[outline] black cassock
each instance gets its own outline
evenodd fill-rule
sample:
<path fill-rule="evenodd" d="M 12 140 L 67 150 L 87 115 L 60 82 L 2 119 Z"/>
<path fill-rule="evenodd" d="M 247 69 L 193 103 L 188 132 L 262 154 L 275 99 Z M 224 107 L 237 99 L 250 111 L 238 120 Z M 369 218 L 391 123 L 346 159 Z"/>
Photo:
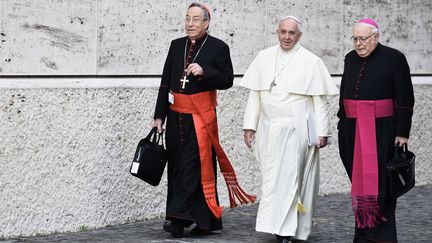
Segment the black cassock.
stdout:
<path fill-rule="evenodd" d="M 168 192 L 166 212 L 166 219 L 186 227 L 195 222 L 202 229 L 216 230 L 222 228 L 222 221 L 214 216 L 205 202 L 201 181 L 200 160 L 197 140 L 192 115 L 190 114 L 178 113 L 170 109 L 168 95 L 170 91 L 183 94 L 193 94 L 216 89 L 221 90 L 230 88 L 233 84 L 233 69 L 228 45 L 222 41 L 208 34 L 197 40 L 191 49 L 191 42 L 186 36 L 172 41 L 165 63 L 157 100 L 154 118 L 166 119 L 166 145 L 169 156 L 168 165 Z M 197 63 L 203 68 L 204 76 L 196 77 L 191 75 L 187 77 L 189 81 L 182 90 L 180 81 L 184 76 L 185 63 Z M 213 165 L 216 179 L 216 158 L 213 150 Z"/>
<path fill-rule="evenodd" d="M 391 199 L 387 194 L 386 165 L 392 154 L 395 138 L 397 136 L 408 138 L 411 126 L 411 118 L 413 113 L 414 99 L 413 88 L 408 64 L 404 55 L 399 51 L 383 45 L 379 44 L 376 48 L 368 57 L 364 58 L 358 56 L 356 52 L 352 51 L 346 55 L 340 90 L 340 96 L 338 116 L 340 119 L 338 125 L 338 131 L 340 155 L 348 175 L 351 179 L 353 164 L 355 129 L 355 119 L 346 117 L 344 108 L 343 99 L 368 100 L 395 99 L 395 115 L 391 117 L 376 118 L 376 134 L 378 159 L 379 187 L 379 195 L 378 199 L 381 211 L 387 219 L 387 223 L 383 223 L 372 229 L 364 229 L 356 228 L 355 238 L 354 242 L 362 242 L 360 239 L 378 240 L 388 242 L 397 242 L 395 216 L 396 200 Z"/>

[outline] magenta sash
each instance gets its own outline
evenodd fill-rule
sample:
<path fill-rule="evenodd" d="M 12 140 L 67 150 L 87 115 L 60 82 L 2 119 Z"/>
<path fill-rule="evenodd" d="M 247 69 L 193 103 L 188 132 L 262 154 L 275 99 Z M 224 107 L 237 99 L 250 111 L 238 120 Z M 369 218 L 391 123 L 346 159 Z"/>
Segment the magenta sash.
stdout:
<path fill-rule="evenodd" d="M 394 115 L 394 103 L 393 99 L 374 100 L 356 100 L 344 99 L 345 114 L 347 118 L 356 118 L 355 140 L 352 176 L 352 186 L 351 190 L 352 206 L 356 222 L 357 228 L 373 228 L 382 222 L 388 221 L 380 212 L 378 201 L 378 160 L 376 138 L 376 134 L 375 119 L 381 117 L 388 117 Z"/>

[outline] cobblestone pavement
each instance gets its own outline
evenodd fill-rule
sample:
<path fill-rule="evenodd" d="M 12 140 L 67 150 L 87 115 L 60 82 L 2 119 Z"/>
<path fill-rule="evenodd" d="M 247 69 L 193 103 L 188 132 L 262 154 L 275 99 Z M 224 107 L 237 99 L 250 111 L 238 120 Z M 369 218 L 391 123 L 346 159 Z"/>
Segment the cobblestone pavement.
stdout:
<path fill-rule="evenodd" d="M 9 243 L 22 242 L 126 242 L 247 242 L 267 243 L 275 242 L 275 237 L 271 235 L 254 231 L 257 206 L 244 206 L 234 209 L 226 209 L 223 216 L 224 230 L 211 235 L 198 237 L 190 235 L 187 230 L 184 238 L 177 239 L 162 230 L 163 220 L 153 220 L 115 226 L 111 226 L 93 231 L 42 236 L 5 240 Z M 397 209 L 397 222 L 399 243 L 432 243 L 432 186 L 417 187 L 399 199 Z M 349 196 L 348 194 L 338 194 L 319 197 L 314 225 L 311 236 L 307 242 L 332 243 L 345 243 L 352 242 L 353 228 L 354 223 Z"/>

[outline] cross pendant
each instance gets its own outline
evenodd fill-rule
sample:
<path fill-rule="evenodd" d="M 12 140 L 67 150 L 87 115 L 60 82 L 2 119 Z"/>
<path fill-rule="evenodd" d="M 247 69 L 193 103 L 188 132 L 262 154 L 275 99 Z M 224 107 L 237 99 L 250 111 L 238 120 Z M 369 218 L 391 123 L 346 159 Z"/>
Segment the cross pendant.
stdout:
<path fill-rule="evenodd" d="M 186 83 L 190 82 L 189 81 L 186 76 L 185 74 L 184 76 L 180 81 L 182 84 L 181 89 L 184 89 L 186 84 Z"/>

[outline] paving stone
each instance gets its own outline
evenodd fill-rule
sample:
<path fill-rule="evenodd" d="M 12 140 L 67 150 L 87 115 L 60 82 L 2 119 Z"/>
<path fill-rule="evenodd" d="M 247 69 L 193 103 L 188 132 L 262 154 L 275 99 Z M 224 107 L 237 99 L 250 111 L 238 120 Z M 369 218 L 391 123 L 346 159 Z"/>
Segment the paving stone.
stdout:
<path fill-rule="evenodd" d="M 40 236 L 5 240 L 4 243 L 33 242 L 108 242 L 112 243 L 135 242 L 211 242 L 215 243 L 226 242 L 247 242 L 266 243 L 275 242 L 275 236 L 255 231 L 255 219 L 258 205 L 251 206 L 243 206 L 233 209 L 225 209 L 223 217 L 224 229 L 211 235 L 198 237 L 190 235 L 189 229 L 186 229 L 185 238 L 177 239 L 162 230 L 163 219 L 146 221 L 108 227 L 101 229 L 85 232 Z M 312 234 L 307 242 L 328 243 L 345 243 L 352 242 L 354 228 L 354 220 L 351 209 L 350 194 L 334 194 L 326 196 L 320 196 L 317 203 L 317 207 Z M 432 186 L 424 186 L 416 187 L 398 200 L 396 219 L 397 219 L 398 237 L 400 243 L 432 243 L 432 225 L 430 217 L 432 210 Z"/>

